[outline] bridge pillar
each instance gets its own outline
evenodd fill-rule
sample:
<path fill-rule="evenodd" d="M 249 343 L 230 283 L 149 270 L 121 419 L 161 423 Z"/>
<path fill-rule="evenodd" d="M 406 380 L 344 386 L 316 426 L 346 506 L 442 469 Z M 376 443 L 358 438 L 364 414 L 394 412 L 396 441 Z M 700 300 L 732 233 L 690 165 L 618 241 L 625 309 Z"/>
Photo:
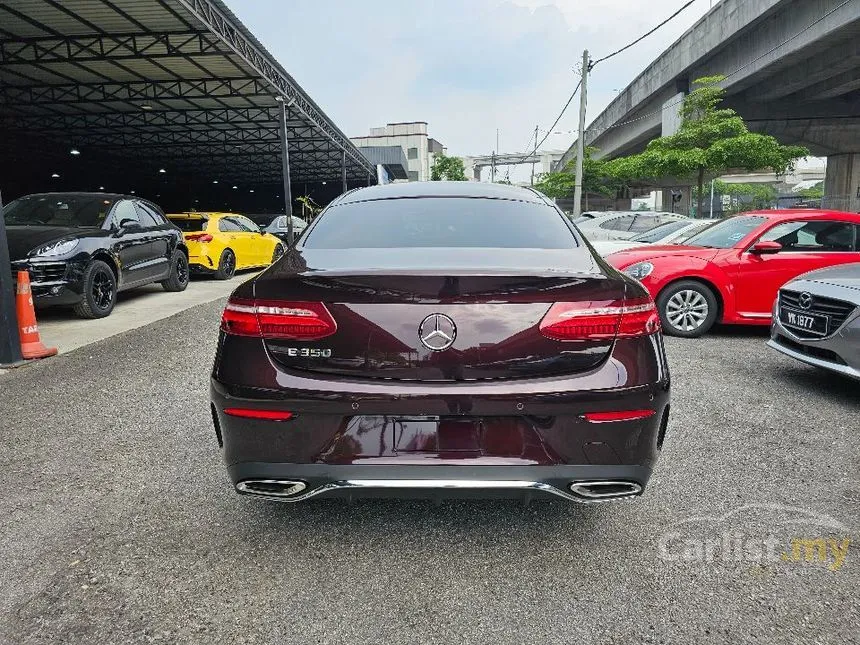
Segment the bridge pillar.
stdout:
<path fill-rule="evenodd" d="M 480 182 L 481 180 L 481 166 L 476 164 L 475 164 L 472 169 L 473 173 L 473 177 L 474 181 Z"/>
<path fill-rule="evenodd" d="M 822 205 L 823 208 L 853 212 L 860 212 L 860 153 L 848 153 L 828 156 Z"/>

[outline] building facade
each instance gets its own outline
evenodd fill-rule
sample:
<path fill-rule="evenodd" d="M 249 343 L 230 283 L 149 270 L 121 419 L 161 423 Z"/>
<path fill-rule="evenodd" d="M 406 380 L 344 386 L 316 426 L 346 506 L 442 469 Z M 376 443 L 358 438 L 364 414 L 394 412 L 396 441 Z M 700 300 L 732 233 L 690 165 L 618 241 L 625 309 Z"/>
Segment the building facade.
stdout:
<path fill-rule="evenodd" d="M 436 156 L 440 154 L 445 154 L 446 150 L 442 144 L 428 136 L 428 124 L 424 122 L 406 122 L 404 123 L 390 123 L 383 127 L 371 128 L 369 136 L 350 138 L 354 145 L 360 149 L 364 148 L 398 146 L 402 147 L 407 160 L 407 181 L 430 181 L 432 164 Z"/>

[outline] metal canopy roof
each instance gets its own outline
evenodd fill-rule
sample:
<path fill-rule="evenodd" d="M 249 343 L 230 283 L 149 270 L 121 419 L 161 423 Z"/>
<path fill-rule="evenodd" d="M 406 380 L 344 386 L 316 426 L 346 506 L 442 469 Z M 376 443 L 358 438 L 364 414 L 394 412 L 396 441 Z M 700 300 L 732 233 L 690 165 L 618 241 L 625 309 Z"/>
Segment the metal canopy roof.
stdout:
<path fill-rule="evenodd" d="M 4 0 L 0 5 L 0 149 L 9 164 L 41 164 L 40 170 L 75 147 L 82 151 L 81 159 L 109 161 L 112 168 L 141 175 L 157 174 L 162 167 L 168 173 L 247 185 L 282 182 L 278 94 L 287 99 L 291 181 L 340 180 L 345 155 L 348 181 L 375 182 L 375 169 L 220 0 Z"/>

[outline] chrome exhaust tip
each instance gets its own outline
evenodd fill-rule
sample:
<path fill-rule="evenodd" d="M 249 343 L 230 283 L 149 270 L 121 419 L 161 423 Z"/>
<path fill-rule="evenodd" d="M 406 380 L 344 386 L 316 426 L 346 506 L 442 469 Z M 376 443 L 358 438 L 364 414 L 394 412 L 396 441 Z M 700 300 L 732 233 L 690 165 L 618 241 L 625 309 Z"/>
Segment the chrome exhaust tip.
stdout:
<path fill-rule="evenodd" d="M 292 497 L 303 491 L 307 488 L 307 484 L 300 481 L 265 479 L 247 479 L 236 483 L 235 488 L 239 493 L 271 498 L 287 498 Z"/>
<path fill-rule="evenodd" d="M 579 482 L 572 482 L 568 485 L 572 493 L 586 499 L 591 500 L 608 499 L 629 497 L 640 494 L 643 489 L 638 483 L 625 481 L 583 481 Z"/>

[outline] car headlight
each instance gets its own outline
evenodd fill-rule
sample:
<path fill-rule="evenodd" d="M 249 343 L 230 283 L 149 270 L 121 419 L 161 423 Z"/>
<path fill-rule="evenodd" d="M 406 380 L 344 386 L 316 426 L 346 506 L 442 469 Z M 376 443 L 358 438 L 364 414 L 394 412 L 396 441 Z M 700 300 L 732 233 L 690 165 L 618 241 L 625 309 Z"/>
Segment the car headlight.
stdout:
<path fill-rule="evenodd" d="M 641 280 L 651 274 L 654 268 L 653 264 L 649 262 L 640 262 L 623 269 L 623 272 L 632 277 L 638 280 Z"/>
<path fill-rule="evenodd" d="M 46 257 L 65 255 L 75 249 L 79 243 L 79 239 L 73 239 L 71 240 L 64 240 L 48 244 L 41 247 L 36 250 L 32 255 Z"/>

